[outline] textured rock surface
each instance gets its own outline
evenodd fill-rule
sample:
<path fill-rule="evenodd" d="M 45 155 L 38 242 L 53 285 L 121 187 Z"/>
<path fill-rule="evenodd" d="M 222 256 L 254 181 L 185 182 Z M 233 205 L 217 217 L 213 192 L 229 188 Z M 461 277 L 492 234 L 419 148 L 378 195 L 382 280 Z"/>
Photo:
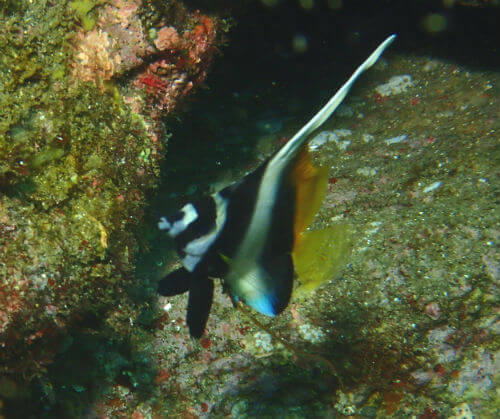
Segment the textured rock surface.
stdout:
<path fill-rule="evenodd" d="M 0 192 L 0 400 L 10 417 L 24 399 L 32 414 L 60 414 L 65 417 L 81 416 L 87 404 L 109 380 L 123 374 L 133 381 L 148 381 L 148 368 L 139 374 L 136 365 L 146 365 L 140 356 L 134 357 L 140 364 L 135 365 L 129 354 L 143 351 L 132 341 L 147 332 L 140 326 L 131 335 L 122 326 L 129 328 L 141 317 L 146 323 L 150 294 L 134 300 L 129 291 L 139 286 L 134 277 L 134 256 L 139 246 L 137 235 L 142 221 L 145 195 L 157 184 L 160 160 L 164 153 L 167 137 L 160 119 L 176 109 L 183 98 L 205 78 L 222 33 L 218 19 L 187 8 L 180 2 L 168 2 L 168 7 L 138 0 L 92 1 L 42 1 L 33 2 L 1 2 L 0 13 Z M 156 26 L 169 28 L 180 34 L 175 51 L 155 48 Z M 60 366 L 74 363 L 78 364 L 72 373 Z"/>
<path fill-rule="evenodd" d="M 498 213 L 495 202 L 499 148 L 499 74 L 494 72 L 472 71 L 435 59 L 388 52 L 347 99 L 342 112 L 324 125 L 331 138 L 342 129 L 342 141 L 319 141 L 314 151 L 319 163 L 332 167 L 329 190 L 314 229 L 336 222 L 348 222 L 354 230 L 354 252 L 342 276 L 305 298 L 299 298 L 277 319 L 258 318 L 295 348 L 292 352 L 229 305 L 227 296 L 217 295 L 205 338 L 198 343 L 191 341 L 184 325 L 185 296 L 159 300 L 168 305 L 156 345 L 164 394 L 183 394 L 171 401 L 186 413 L 254 417 L 259 415 L 305 417 L 463 417 L 466 411 L 478 417 L 495 417 L 498 406 L 494 403 L 499 370 L 498 265 Z M 377 87 L 399 74 L 412 74 L 412 85 L 389 96 L 381 96 Z M 300 124 L 287 121 L 288 130 L 261 138 L 279 148 L 282 136 L 289 137 Z M 333 373 L 328 362 L 332 362 L 337 373 Z M 303 353 L 321 356 L 312 359 Z"/>

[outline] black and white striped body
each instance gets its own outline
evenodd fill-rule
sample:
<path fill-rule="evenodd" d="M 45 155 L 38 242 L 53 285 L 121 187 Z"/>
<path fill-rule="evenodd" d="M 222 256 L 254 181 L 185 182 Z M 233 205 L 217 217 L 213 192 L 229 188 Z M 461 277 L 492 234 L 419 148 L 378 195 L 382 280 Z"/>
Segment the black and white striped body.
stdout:
<path fill-rule="evenodd" d="M 394 34 L 380 45 L 318 113 L 280 150 L 263 165 L 240 181 L 212 195 L 185 205 L 178 214 L 160 219 L 159 227 L 173 237 L 184 268 L 173 272 L 159 283 L 159 292 L 163 295 L 175 295 L 189 290 L 188 319 L 191 335 L 199 337 L 203 332 L 212 301 L 213 289 L 212 277 L 222 277 L 234 300 L 244 302 L 263 314 L 275 315 L 281 312 L 288 304 L 292 292 L 294 269 L 291 255 L 294 242 L 294 228 L 296 200 L 296 186 L 289 180 L 299 151 L 313 131 L 325 121 L 342 101 L 358 76 L 373 64 L 394 38 Z"/>
<path fill-rule="evenodd" d="M 272 300 L 275 293 L 279 294 L 272 306 L 259 308 L 260 312 L 271 315 L 281 312 L 284 307 L 282 301 L 288 302 L 293 282 L 293 270 L 291 254 L 293 244 L 294 196 L 293 185 L 279 184 L 273 199 L 268 199 L 269 222 L 266 229 L 255 228 L 252 234 L 256 239 L 250 244 L 253 248 L 245 254 L 242 250 L 245 238 L 249 237 L 249 227 L 258 205 L 261 209 L 265 205 L 258 201 L 259 192 L 268 164 L 265 164 L 240 181 L 216 193 L 184 206 L 179 213 L 167 219 L 162 219 L 159 224 L 159 228 L 171 226 L 169 233 L 173 238 L 184 268 L 195 278 L 214 277 L 224 278 L 235 299 L 240 299 L 253 306 L 251 299 L 251 290 L 240 287 L 238 280 L 251 272 L 253 267 L 260 266 L 276 280 L 280 277 L 282 281 L 276 281 L 272 289 L 267 289 L 262 283 L 255 293 L 260 296 L 264 293 Z M 276 262 L 281 258 L 279 265 L 281 272 L 276 272 Z M 272 224 L 272 234 L 267 233 Z"/>

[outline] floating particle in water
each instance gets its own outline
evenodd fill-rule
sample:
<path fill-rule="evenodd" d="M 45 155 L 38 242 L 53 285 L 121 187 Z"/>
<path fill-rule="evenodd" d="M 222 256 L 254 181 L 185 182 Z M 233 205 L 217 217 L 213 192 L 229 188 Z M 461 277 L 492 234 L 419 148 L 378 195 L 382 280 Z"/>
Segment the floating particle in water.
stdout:
<path fill-rule="evenodd" d="M 437 13 L 433 13 L 426 16 L 422 19 L 421 24 L 422 28 L 427 32 L 431 34 L 435 34 L 443 31 L 447 29 L 448 23 L 446 17 L 441 14 Z"/>
<path fill-rule="evenodd" d="M 271 119 L 266 119 L 257 121 L 256 124 L 258 130 L 263 133 L 272 134 L 283 130 L 283 121 L 277 118 L 269 118 Z"/>
<path fill-rule="evenodd" d="M 314 6 L 314 0 L 299 0 L 299 2 L 302 8 L 303 8 L 306 10 L 311 10 Z"/>
<path fill-rule="evenodd" d="M 269 7 L 276 7 L 279 2 L 279 0 L 261 0 L 261 2 L 264 6 Z"/>
<path fill-rule="evenodd" d="M 327 5 L 330 9 L 335 10 L 340 10 L 342 7 L 342 0 L 327 0 Z"/>
<path fill-rule="evenodd" d="M 308 49 L 308 41 L 306 36 L 302 34 L 298 33 L 293 37 L 292 42 L 292 47 L 295 53 L 300 54 L 305 53 Z"/>

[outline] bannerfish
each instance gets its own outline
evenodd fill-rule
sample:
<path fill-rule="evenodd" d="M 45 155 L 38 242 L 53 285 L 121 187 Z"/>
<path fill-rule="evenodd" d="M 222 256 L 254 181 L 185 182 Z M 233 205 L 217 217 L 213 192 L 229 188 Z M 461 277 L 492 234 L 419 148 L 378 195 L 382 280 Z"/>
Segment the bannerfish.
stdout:
<path fill-rule="evenodd" d="M 324 123 L 343 100 L 357 78 L 375 63 L 382 53 L 395 40 L 395 35 L 391 35 L 361 64 L 347 81 L 315 116 L 292 137 L 284 146 L 255 170 L 242 179 L 215 193 L 186 204 L 176 213 L 168 217 L 161 217 L 157 227 L 172 237 L 181 260 L 182 267 L 170 273 L 158 283 L 158 292 L 165 297 L 188 292 L 187 322 L 191 336 L 198 338 L 203 335 L 212 303 L 214 286 L 213 278 L 221 278 L 234 303 L 243 302 L 259 312 L 269 316 L 274 316 L 282 312 L 288 304 L 291 297 L 294 278 L 294 264 L 292 255 L 295 248 L 300 247 L 302 234 L 312 221 L 321 204 L 327 182 L 328 170 L 314 167 L 307 145 L 310 134 Z"/>

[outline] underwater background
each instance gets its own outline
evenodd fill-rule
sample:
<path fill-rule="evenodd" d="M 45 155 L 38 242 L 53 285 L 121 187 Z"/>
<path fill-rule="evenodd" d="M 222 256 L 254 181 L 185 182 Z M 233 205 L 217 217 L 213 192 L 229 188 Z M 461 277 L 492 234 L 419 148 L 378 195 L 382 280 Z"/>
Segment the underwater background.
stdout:
<path fill-rule="evenodd" d="M 225 0 L 36 0 L 3 0 L 0 11 L 0 418 L 219 417 L 499 418 L 499 212 L 500 139 L 498 1 Z M 234 307 L 219 285 L 205 335 L 199 340 L 190 339 L 185 322 L 186 296 L 158 297 L 157 281 L 179 264 L 171 242 L 157 231 L 158 216 L 171 213 L 189 201 L 239 180 L 282 146 L 324 103 L 380 42 L 394 32 L 398 39 L 355 85 L 339 109 L 310 140 L 316 164 L 330 167 L 328 192 L 312 229 L 344 223 L 351 231 L 349 258 L 329 280 L 311 292 L 297 292 L 288 308 L 274 319 L 255 314 L 262 327 Z"/>

